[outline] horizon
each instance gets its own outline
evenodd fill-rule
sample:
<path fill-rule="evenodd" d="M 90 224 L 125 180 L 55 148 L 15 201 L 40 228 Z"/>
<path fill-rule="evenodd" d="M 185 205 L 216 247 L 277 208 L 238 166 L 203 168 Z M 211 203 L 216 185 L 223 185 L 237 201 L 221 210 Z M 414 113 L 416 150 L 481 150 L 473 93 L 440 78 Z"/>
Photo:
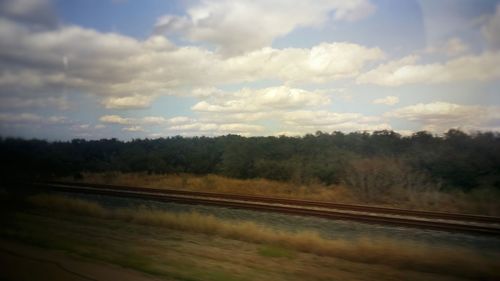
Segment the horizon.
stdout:
<path fill-rule="evenodd" d="M 311 133 L 307 133 L 300 135 L 266 135 L 261 136 L 257 135 L 251 136 L 247 136 L 236 134 L 214 135 L 209 136 L 201 135 L 175 135 L 155 137 L 143 137 L 126 139 L 122 139 L 114 137 L 104 138 L 79 138 L 77 137 L 69 139 L 50 139 L 33 137 L 31 138 L 11 136 L 4 136 L 0 135 L 0 141 L 10 140 L 31 141 L 40 141 L 50 143 L 67 143 L 75 141 L 85 141 L 89 142 L 96 141 L 109 141 L 111 140 L 126 143 L 137 141 L 146 141 L 167 140 L 175 138 L 191 139 L 202 138 L 207 138 L 211 139 L 229 137 L 237 137 L 245 139 L 252 138 L 284 138 L 303 139 L 307 137 L 319 137 L 325 135 L 334 137 L 338 135 L 347 136 L 357 135 L 380 136 L 386 136 L 388 135 L 395 136 L 399 139 L 407 139 L 418 138 L 422 133 L 437 139 L 441 139 L 445 140 L 449 138 L 449 135 L 453 136 L 457 134 L 463 134 L 469 138 L 473 139 L 480 136 L 490 135 L 495 138 L 500 137 L 500 131 L 477 131 L 465 132 L 459 129 L 451 128 L 447 131 L 439 134 L 423 130 L 414 132 L 411 134 L 401 134 L 395 131 L 391 130 L 365 131 L 360 131 L 344 132 L 340 131 L 328 132 L 318 131 Z"/>
<path fill-rule="evenodd" d="M 330 0 L 314 2 L 300 0 L 286 1 L 167 1 L 155 0 L 138 2 L 123 0 L 89 1 L 7 0 L 0 3 L 0 136 L 51 141 L 115 139 L 126 141 L 145 138 L 237 135 L 244 136 L 302 136 L 318 132 L 368 132 L 391 130 L 405 137 L 422 130 L 440 136 L 451 128 L 468 132 L 500 132 L 500 1 L 416 1 L 359 0 L 346 3 Z"/>

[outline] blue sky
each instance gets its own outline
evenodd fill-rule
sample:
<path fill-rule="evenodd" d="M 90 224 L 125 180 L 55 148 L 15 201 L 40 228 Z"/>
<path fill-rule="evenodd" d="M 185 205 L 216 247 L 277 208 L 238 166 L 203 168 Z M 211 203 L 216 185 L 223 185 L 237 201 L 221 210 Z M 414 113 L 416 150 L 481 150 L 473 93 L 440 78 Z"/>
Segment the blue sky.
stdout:
<path fill-rule="evenodd" d="M 202 1 L 62 0 L 1 0 L 0 5 L 0 135 L 55 140 L 78 138 L 94 139 L 115 137 L 120 139 L 233 134 L 248 135 L 299 135 L 316 132 L 393 130 L 403 134 L 425 130 L 439 135 L 452 127 L 468 131 L 500 131 L 500 2 L 464 0 L 419 1 L 365 0 L 341 1 L 332 0 L 312 1 L 300 0 L 254 1 L 206 0 Z"/>

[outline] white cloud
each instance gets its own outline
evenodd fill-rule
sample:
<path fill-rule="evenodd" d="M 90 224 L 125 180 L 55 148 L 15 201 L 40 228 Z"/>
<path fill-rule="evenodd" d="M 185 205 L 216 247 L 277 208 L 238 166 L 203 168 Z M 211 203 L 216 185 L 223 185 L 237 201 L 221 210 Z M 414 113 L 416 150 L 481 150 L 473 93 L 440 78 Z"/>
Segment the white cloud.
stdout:
<path fill-rule="evenodd" d="M 444 102 L 434 102 L 430 103 L 421 103 L 397 109 L 385 114 L 386 117 L 402 119 L 418 123 L 422 126 L 422 129 L 437 132 L 443 132 L 450 128 L 459 128 L 469 130 L 488 130 L 500 126 L 500 106 L 494 106 L 463 105 Z"/>
<path fill-rule="evenodd" d="M 314 132 L 318 130 L 329 131 L 341 130 L 346 131 L 370 131 L 384 129 L 390 129 L 390 125 L 384 122 L 380 117 L 368 116 L 358 113 L 336 113 L 319 109 L 330 103 L 329 93 L 333 90 L 309 91 L 282 86 L 259 89 L 245 89 L 230 93 L 219 91 L 209 98 L 200 102 L 193 106 L 192 110 L 201 114 L 202 118 L 190 123 L 181 125 L 175 128 L 186 130 L 190 128 L 206 132 L 216 132 L 221 129 L 222 124 L 233 122 L 255 126 L 255 124 L 248 124 L 260 120 L 272 120 L 277 127 L 269 130 L 276 130 L 280 132 L 293 132 L 294 135 Z M 277 134 L 272 131 L 266 131 L 270 134 Z M 307 108 L 310 110 L 296 110 Z"/>
<path fill-rule="evenodd" d="M 38 97 L 32 98 L 10 97 L 0 97 L 0 108 L 10 109 L 17 108 L 53 108 L 61 110 L 65 110 L 69 108 L 69 103 L 66 97 Z"/>
<path fill-rule="evenodd" d="M 383 121 L 380 117 L 374 116 L 368 116 L 358 113 L 341 113 L 326 111 L 308 111 L 303 110 L 299 111 L 294 111 L 285 113 L 282 120 L 295 131 L 305 132 L 307 133 L 314 132 L 318 130 L 330 132 L 335 131 L 369 131 L 391 129 L 391 126 Z"/>
<path fill-rule="evenodd" d="M 474 111 L 474 107 L 470 106 L 464 106 L 456 104 L 444 102 L 435 102 L 431 103 L 426 103 L 428 104 L 420 103 L 415 105 L 409 106 L 394 110 L 386 115 L 391 117 L 404 118 L 413 121 L 417 121 L 423 118 L 434 121 L 445 120 L 452 116 L 453 118 L 466 119 L 471 112 L 471 110 Z"/>
<path fill-rule="evenodd" d="M 453 37 L 442 43 L 435 46 L 428 47 L 425 51 L 427 53 L 442 53 L 448 56 L 456 56 L 464 53 L 468 51 L 469 47 L 464 41 L 457 37 Z"/>
<path fill-rule="evenodd" d="M 102 102 L 105 108 L 112 109 L 140 109 L 149 108 L 154 97 L 150 96 L 132 95 L 134 96 L 116 97 L 110 97 L 103 100 Z"/>
<path fill-rule="evenodd" d="M 162 95 L 183 95 L 182 89 L 197 88 L 206 89 L 193 95 L 208 95 L 210 89 L 219 85 L 275 79 L 287 83 L 320 83 L 357 76 L 368 62 L 381 59 L 384 55 L 380 49 L 366 47 L 348 42 L 323 43 L 308 49 L 296 48 L 276 49 L 268 47 L 230 58 L 224 58 L 211 51 L 198 47 L 175 47 L 165 37 L 155 36 L 142 41 L 129 37 L 112 33 L 103 33 L 75 26 L 62 26 L 53 30 L 33 30 L 4 18 L 0 18 L 0 91 L 11 96 L 25 95 L 27 98 L 52 96 L 76 91 L 94 94 L 103 98 L 102 104 L 108 108 L 147 108 L 154 97 Z"/>
<path fill-rule="evenodd" d="M 282 131 L 274 133 L 274 136 L 278 136 L 276 137 L 283 136 L 295 137 L 299 137 L 305 134 L 303 132 L 291 131 Z"/>
<path fill-rule="evenodd" d="M 335 43 L 322 43 L 309 49 L 292 48 L 282 49 L 265 48 L 225 60 L 221 67 L 222 73 L 227 73 L 244 81 L 253 81 L 263 79 L 277 79 L 287 82 L 314 82 L 319 83 L 339 79 L 352 77 L 359 74 L 367 62 L 379 60 L 384 57 L 384 53 L 378 48 L 369 48 L 356 44 L 344 42 L 339 42 Z"/>
<path fill-rule="evenodd" d="M 444 46 L 444 52 L 449 56 L 455 56 L 461 54 L 465 52 L 469 49 L 468 45 L 459 38 L 452 38 L 448 40 Z"/>
<path fill-rule="evenodd" d="M 168 135 L 164 133 L 151 133 L 147 135 L 149 136 L 147 137 L 155 139 L 158 138 L 166 137 Z"/>
<path fill-rule="evenodd" d="M 481 31 L 482 34 L 486 40 L 486 41 L 491 49 L 500 49 L 500 4 L 497 4 L 496 10 L 495 14 L 488 18 L 487 22 L 482 26 Z"/>
<path fill-rule="evenodd" d="M 67 117 L 63 116 L 51 116 L 45 119 L 46 120 L 45 122 L 52 124 L 60 124 L 67 123 L 68 121 Z"/>
<path fill-rule="evenodd" d="M 165 124 L 170 121 L 169 120 L 163 117 L 159 116 L 147 116 L 139 118 L 132 118 L 124 117 L 117 115 L 106 115 L 100 117 L 99 120 L 104 123 L 112 124 L 127 125 L 160 125 Z"/>
<path fill-rule="evenodd" d="M 163 124 L 168 121 L 167 120 L 166 118 L 159 116 L 147 116 L 140 119 L 140 123 L 144 124 L 157 125 Z"/>
<path fill-rule="evenodd" d="M 9 124 L 44 124 L 48 125 L 63 124 L 68 122 L 67 118 L 63 116 L 51 116 L 47 117 L 36 114 L 30 113 L 0 113 L 0 122 L 2 125 Z"/>
<path fill-rule="evenodd" d="M 352 21 L 360 19 L 372 13 L 375 8 L 368 0 L 353 0 L 349 1 L 327 0 L 313 2 L 305 0 L 287 0 L 269 1 L 265 0 L 243 1 L 222 0 L 224 1 L 204 0 L 189 8 L 186 16 L 166 15 L 158 19 L 156 25 L 156 33 L 176 33 L 192 41 L 213 43 L 222 53 L 233 55 L 259 49 L 266 46 L 270 46 L 274 39 L 285 35 L 299 27 L 312 27 L 319 26 L 325 23 L 332 13 L 335 20 L 343 20 Z"/>
<path fill-rule="evenodd" d="M 75 124 L 70 127 L 70 130 L 75 131 L 86 131 L 90 129 L 90 124 Z"/>
<path fill-rule="evenodd" d="M 416 131 L 410 130 L 393 130 L 403 136 L 412 136 L 415 132 Z"/>
<path fill-rule="evenodd" d="M 131 127 L 126 127 L 122 128 L 122 131 L 133 132 L 144 132 L 145 130 L 140 126 L 129 126 Z"/>
<path fill-rule="evenodd" d="M 129 118 L 124 118 L 120 116 L 116 115 L 107 115 L 100 117 L 99 120 L 104 123 L 115 124 L 127 125 L 132 123 L 132 120 Z"/>
<path fill-rule="evenodd" d="M 171 130 L 176 131 L 199 131 L 203 132 L 210 131 L 215 131 L 218 127 L 218 125 L 213 123 L 207 123 L 196 122 L 192 123 L 179 125 L 175 125 L 168 128 Z"/>
<path fill-rule="evenodd" d="M 250 124 L 240 123 L 225 123 L 223 124 L 209 123 L 202 121 L 195 120 L 191 123 L 171 126 L 167 129 L 172 133 L 184 135 L 215 135 L 238 134 L 248 136 L 257 134 L 262 132 L 266 129 L 263 126 Z"/>
<path fill-rule="evenodd" d="M 37 123 L 41 121 L 42 117 L 38 115 L 29 113 L 22 113 L 14 114 L 4 113 L 0 113 L 0 122 L 4 123 L 17 123 L 21 122 L 22 123 L 26 122 L 33 123 Z"/>
<path fill-rule="evenodd" d="M 399 103 L 399 98 L 396 96 L 387 96 L 383 98 L 376 99 L 372 102 L 375 104 L 393 105 Z"/>
<path fill-rule="evenodd" d="M 221 135 L 233 133 L 233 134 L 252 135 L 263 132 L 265 130 L 264 126 L 239 122 L 226 117 L 217 121 L 210 118 L 192 118 L 184 116 L 179 116 L 170 118 L 166 118 L 158 116 L 151 116 L 139 118 L 131 118 L 114 115 L 101 116 L 100 121 L 109 124 L 123 125 L 122 131 L 135 132 L 147 132 L 151 126 L 163 126 L 170 134 L 193 135 Z"/>
<path fill-rule="evenodd" d="M 233 93 L 220 93 L 211 97 L 208 101 L 201 101 L 193 106 L 192 110 L 200 112 L 232 113 L 253 112 L 271 110 L 277 110 L 324 105 L 330 103 L 329 97 L 323 93 L 306 91 L 301 89 L 291 88 L 287 86 L 281 86 L 279 87 L 273 87 L 257 90 L 245 88 Z"/>
<path fill-rule="evenodd" d="M 237 112 L 239 113 L 231 112 L 200 112 L 204 120 L 209 121 L 215 123 L 240 122 L 251 122 L 261 120 L 266 120 L 278 118 L 284 112 L 280 110 L 269 110 L 271 111 L 251 112 Z"/>
<path fill-rule="evenodd" d="M 479 55 L 471 55 L 463 56 L 450 60 L 445 63 L 417 64 L 418 56 L 408 56 L 401 59 L 383 64 L 357 77 L 357 82 L 361 84 L 370 83 L 385 86 L 398 86 L 406 84 L 425 83 L 423 84 L 442 83 L 460 81 L 469 81 L 473 80 L 482 81 L 496 79 L 500 78 L 500 52 L 486 52 Z"/>
<path fill-rule="evenodd" d="M 185 116 L 179 116 L 175 117 L 168 119 L 168 123 L 174 125 L 183 124 L 188 123 L 193 121 L 193 119 Z"/>
<path fill-rule="evenodd" d="M 164 95 L 188 96 L 199 101 L 191 107 L 195 115 L 171 117 L 153 116 L 138 117 L 114 115 L 101 116 L 97 125 L 82 124 L 72 126 L 83 130 L 101 129 L 110 124 L 115 124 L 124 131 L 152 133 L 160 128 L 171 133 L 212 135 L 234 133 L 248 135 L 273 134 L 277 131 L 293 134 L 340 130 L 347 131 L 390 129 L 389 118 L 401 119 L 421 123 L 424 128 L 440 129 L 450 125 L 483 128 L 499 127 L 497 108 L 439 103 L 420 104 L 391 111 L 384 116 L 367 116 L 360 113 L 341 113 L 324 110 L 334 97 L 347 100 L 352 97 L 345 93 L 335 94 L 329 90 L 311 90 L 321 82 L 326 87 L 338 86 L 348 88 L 352 80 L 336 81 L 343 79 L 356 78 L 356 82 L 390 86 L 455 82 L 475 80 L 482 81 L 500 79 L 499 31 L 500 4 L 495 15 L 488 18 L 481 31 L 489 44 L 489 50 L 481 54 L 467 54 L 469 46 L 459 38 L 463 33 L 451 33 L 437 39 L 440 43 L 429 48 L 427 52 L 448 55 L 447 61 L 434 63 L 421 62 L 417 56 L 409 56 L 384 63 L 367 72 L 364 67 L 387 57 L 381 49 L 347 42 L 325 42 L 305 48 L 294 47 L 279 49 L 271 47 L 274 40 L 298 28 L 311 28 L 334 25 L 336 20 L 348 21 L 362 18 L 373 12 L 374 6 L 367 0 L 342 1 L 334 0 L 308 1 L 304 0 L 252 1 L 204 0 L 194 3 L 185 16 L 166 16 L 158 20 L 157 29 L 163 32 L 181 32 L 181 38 L 199 42 L 196 46 L 176 46 L 164 36 L 157 34 L 143 40 L 114 33 L 105 33 L 86 28 L 57 23 L 48 0 L 0 1 L 0 109 L 30 109 L 35 108 L 68 109 L 72 93 L 89 93 L 98 97 L 106 109 L 142 109 L 150 107 L 155 98 Z M 48 117 L 30 113 L 0 113 L 0 123 L 64 124 L 69 122 L 65 117 L 57 116 Z M 394 105 L 400 101 L 394 95 L 372 101 L 376 104 Z M 253 89 L 257 85 L 280 85 L 284 86 Z M 236 89 L 230 92 L 223 88 Z M 206 48 L 207 44 L 217 48 Z"/>
<path fill-rule="evenodd" d="M 57 24 L 57 18 L 56 16 L 50 0 L 2 0 L 0 3 L 0 17 L 5 17 L 22 23 L 29 26 L 30 28 L 39 29 L 54 28 Z"/>
<path fill-rule="evenodd" d="M 215 95 L 219 95 L 224 93 L 223 91 L 215 87 L 206 87 L 202 88 L 196 88 L 191 91 L 191 93 L 194 97 L 203 98 L 208 98 Z"/>

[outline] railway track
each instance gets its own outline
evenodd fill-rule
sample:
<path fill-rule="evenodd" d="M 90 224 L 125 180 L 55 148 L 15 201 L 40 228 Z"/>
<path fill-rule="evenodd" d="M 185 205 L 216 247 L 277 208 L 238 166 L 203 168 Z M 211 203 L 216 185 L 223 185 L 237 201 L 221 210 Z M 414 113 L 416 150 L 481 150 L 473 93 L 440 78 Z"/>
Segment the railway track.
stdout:
<path fill-rule="evenodd" d="M 122 190 L 157 193 L 164 194 L 189 196 L 215 198 L 232 200 L 256 202 L 302 206 L 327 208 L 331 209 L 383 214 L 398 215 L 436 219 L 452 220 L 500 224 L 500 218 L 496 217 L 467 214 L 422 211 L 390 208 L 336 203 L 320 201 L 305 200 L 284 198 L 268 197 L 247 195 L 220 193 L 176 190 L 174 189 L 167 189 L 138 187 L 100 184 L 57 182 L 47 182 L 51 184 L 59 184 L 68 185 L 109 189 L 118 190 Z"/>
<path fill-rule="evenodd" d="M 326 202 L 245 195 L 187 191 L 178 190 L 97 184 L 58 182 L 29 183 L 36 188 L 44 188 L 68 192 L 96 194 L 168 202 L 174 202 L 186 204 L 221 206 L 231 208 L 247 209 L 259 211 L 274 212 L 296 215 L 318 217 L 330 219 L 345 220 L 384 225 L 419 228 L 436 230 L 500 236 L 500 218 L 496 217 L 472 215 L 408 210 L 367 206 L 342 204 Z"/>

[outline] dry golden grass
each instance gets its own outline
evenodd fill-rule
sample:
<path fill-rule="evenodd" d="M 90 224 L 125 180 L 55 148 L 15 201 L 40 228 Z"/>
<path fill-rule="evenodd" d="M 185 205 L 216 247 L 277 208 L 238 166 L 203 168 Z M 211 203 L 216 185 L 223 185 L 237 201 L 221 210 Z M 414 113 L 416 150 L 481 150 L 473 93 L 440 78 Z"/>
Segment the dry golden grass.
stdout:
<path fill-rule="evenodd" d="M 266 179 L 249 179 L 245 180 L 229 178 L 212 174 L 206 175 L 177 174 L 149 175 L 144 173 L 83 173 L 83 182 L 148 187 L 189 190 L 254 195 L 273 196 L 308 199 L 315 200 L 325 200 L 334 202 L 338 201 L 349 202 L 355 202 L 356 200 L 348 189 L 340 185 L 325 186 L 320 184 L 302 185 L 297 185 L 292 183 L 268 180 Z M 62 180 L 73 180 L 70 178 L 63 178 Z"/>
<path fill-rule="evenodd" d="M 69 212 L 77 214 L 86 215 L 96 217 L 104 217 L 110 212 L 98 204 L 85 200 L 78 199 L 65 197 L 64 196 L 45 194 L 40 194 L 38 195 L 32 196 L 27 199 L 29 203 L 31 203 L 37 206 L 46 207 L 55 210 L 63 212 Z"/>
<path fill-rule="evenodd" d="M 315 232 L 301 232 L 295 233 L 276 230 L 253 222 L 222 220 L 209 215 L 204 215 L 197 213 L 171 213 L 163 211 L 142 208 L 136 209 L 119 209 L 113 210 L 104 208 L 98 204 L 83 200 L 54 195 L 38 195 L 30 198 L 29 202 L 39 207 L 97 217 L 168 228 L 183 231 L 200 233 L 254 243 L 274 245 L 312 254 L 335 257 L 355 262 L 386 265 L 392 267 L 427 272 L 448 272 L 455 275 L 473 278 L 500 278 L 500 255 L 496 253 L 480 254 L 467 248 L 457 247 L 431 246 L 426 244 L 404 241 L 363 239 L 354 241 L 325 239 Z"/>
<path fill-rule="evenodd" d="M 402 208 L 436 211 L 470 213 L 496 216 L 500 215 L 500 205 L 497 199 L 500 194 L 491 189 L 479 189 L 470 193 L 458 192 L 446 192 L 431 190 L 409 193 L 402 189 L 395 188 L 386 196 L 375 202 L 367 202 L 361 199 L 365 197 L 359 194 L 354 190 L 342 185 L 335 185 L 327 186 L 320 184 L 299 185 L 292 183 L 275 181 L 264 179 L 251 179 L 245 180 L 229 178 L 216 175 L 201 175 L 179 174 L 150 175 L 145 173 L 124 173 L 114 172 L 112 173 L 86 173 L 82 176 L 84 182 L 173 189 L 254 195 L 281 197 L 325 201 L 341 203 L 364 204 Z M 72 181 L 72 178 L 63 178 L 62 180 Z"/>

